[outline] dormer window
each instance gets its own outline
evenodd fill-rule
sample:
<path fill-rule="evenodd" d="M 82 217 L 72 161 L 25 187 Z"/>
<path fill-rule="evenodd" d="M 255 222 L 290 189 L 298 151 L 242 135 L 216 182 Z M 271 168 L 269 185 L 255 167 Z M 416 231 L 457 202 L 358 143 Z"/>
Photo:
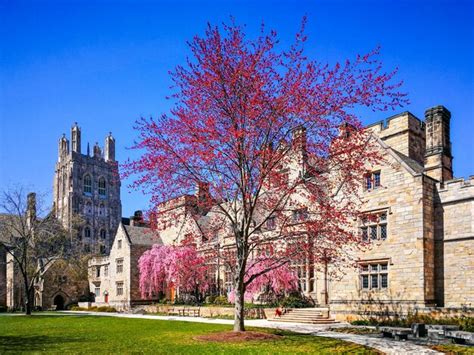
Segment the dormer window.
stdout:
<path fill-rule="evenodd" d="M 369 173 L 365 176 L 365 189 L 368 190 L 376 189 L 380 187 L 381 185 L 381 173 L 380 171 L 377 171 Z"/>
<path fill-rule="evenodd" d="M 84 177 L 84 181 L 83 190 L 85 194 L 92 194 L 92 179 L 90 175 L 88 174 L 87 173 Z"/>

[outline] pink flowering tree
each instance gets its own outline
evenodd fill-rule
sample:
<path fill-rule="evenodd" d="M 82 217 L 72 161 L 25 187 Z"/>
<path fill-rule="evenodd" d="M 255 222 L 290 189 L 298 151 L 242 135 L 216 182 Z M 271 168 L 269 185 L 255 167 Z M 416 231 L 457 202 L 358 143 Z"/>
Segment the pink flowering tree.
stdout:
<path fill-rule="evenodd" d="M 276 32 L 263 29 L 255 38 L 248 38 L 243 26 L 232 23 L 221 27 L 209 25 L 202 36 L 196 36 L 190 43 L 191 57 L 173 72 L 174 91 L 171 97 L 175 104 L 169 113 L 154 118 L 138 120 L 136 126 L 138 137 L 134 148 L 142 153 L 139 158 L 124 164 L 124 175 L 137 177 L 132 187 L 150 194 L 152 203 L 157 205 L 191 193 L 197 184 L 205 182 L 209 188 L 199 199 L 198 210 L 211 210 L 222 217 L 222 226 L 210 226 L 211 235 L 198 238 L 212 242 L 213 235 L 225 236 L 231 243 L 229 265 L 232 269 L 235 298 L 234 331 L 244 331 L 244 294 L 255 280 L 296 259 L 319 260 L 317 239 L 326 240 L 330 248 L 336 250 L 361 241 L 350 227 L 359 216 L 358 195 L 367 166 L 379 158 L 370 147 L 370 135 L 362 126 L 359 115 L 361 108 L 384 112 L 402 106 L 407 102 L 405 93 L 398 92 L 402 83 L 394 79 L 397 70 L 385 71 L 378 57 L 379 50 L 331 65 L 307 56 L 305 52 L 306 37 L 303 24 L 292 45 L 283 50 Z M 253 254 L 263 244 L 271 244 L 275 251 L 268 266 L 250 275 Z M 143 290 L 159 286 L 162 277 L 144 272 L 142 276 Z M 275 218 L 280 232 L 264 238 L 259 237 L 259 231 Z M 327 220 L 336 225 L 337 229 L 319 228 Z M 161 270 L 150 261 L 142 270 Z M 146 274 L 157 278 L 148 280 Z"/>
<path fill-rule="evenodd" d="M 203 292 L 207 291 L 209 284 L 207 273 L 206 260 L 198 254 L 197 250 L 192 246 L 164 246 L 154 245 L 151 249 L 145 252 L 140 258 L 138 263 L 140 274 L 139 286 L 141 291 L 142 297 L 149 297 L 158 292 L 163 292 L 170 287 L 175 287 L 184 292 L 190 293 L 198 291 Z"/>
<path fill-rule="evenodd" d="M 250 261 L 246 273 L 246 282 L 253 278 L 247 286 L 244 298 L 247 302 L 252 301 L 256 295 L 266 292 L 270 292 L 276 295 L 283 295 L 285 292 L 298 291 L 298 278 L 294 271 L 290 268 L 288 264 L 281 264 L 277 267 L 273 267 L 274 259 L 266 256 L 262 256 Z M 228 295 L 228 301 L 235 304 L 235 294 L 233 290 Z M 264 270 L 269 269 L 269 271 Z"/>

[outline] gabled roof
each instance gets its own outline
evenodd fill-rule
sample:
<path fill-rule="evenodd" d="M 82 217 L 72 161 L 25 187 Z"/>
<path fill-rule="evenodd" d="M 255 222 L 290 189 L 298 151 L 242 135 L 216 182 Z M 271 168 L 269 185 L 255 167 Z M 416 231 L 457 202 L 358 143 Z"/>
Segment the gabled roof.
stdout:
<path fill-rule="evenodd" d="M 418 162 L 411 158 L 397 151 L 392 149 L 399 157 L 405 163 L 418 174 L 420 174 L 424 171 L 424 167 Z"/>
<path fill-rule="evenodd" d="M 424 168 L 421 164 L 401 153 L 395 150 L 385 143 L 381 138 L 374 134 L 371 134 L 374 139 L 397 161 L 410 173 L 414 176 L 416 175 L 423 174 Z"/>
<path fill-rule="evenodd" d="M 164 245 L 160 237 L 156 235 L 156 234 L 151 228 L 134 226 L 124 225 L 123 226 L 126 234 L 129 240 L 132 245 L 136 245 L 151 246 L 155 244 Z"/>

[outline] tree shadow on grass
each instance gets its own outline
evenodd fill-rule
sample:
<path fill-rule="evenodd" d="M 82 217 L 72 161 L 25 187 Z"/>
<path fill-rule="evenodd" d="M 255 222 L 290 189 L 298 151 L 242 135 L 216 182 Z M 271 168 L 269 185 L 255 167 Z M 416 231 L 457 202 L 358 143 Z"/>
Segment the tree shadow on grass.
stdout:
<path fill-rule="evenodd" d="M 69 343 L 77 343 L 85 341 L 81 338 L 75 337 L 69 337 L 49 336 L 45 335 L 39 336 L 25 336 L 10 335 L 6 336 L 0 336 L 0 353 L 9 352 L 19 353 L 19 352 L 42 351 L 51 351 L 63 349 L 63 345 Z"/>

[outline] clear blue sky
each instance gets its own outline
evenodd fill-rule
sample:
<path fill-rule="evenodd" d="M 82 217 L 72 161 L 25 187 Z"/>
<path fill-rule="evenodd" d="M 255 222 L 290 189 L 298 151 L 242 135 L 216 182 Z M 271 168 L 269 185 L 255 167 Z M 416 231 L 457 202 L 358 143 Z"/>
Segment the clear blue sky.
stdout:
<path fill-rule="evenodd" d="M 382 57 L 387 67 L 399 66 L 399 77 L 405 81 L 404 89 L 409 93 L 411 104 L 405 108 L 422 119 L 425 108 L 443 103 L 452 113 L 452 135 L 455 175 L 462 177 L 474 174 L 474 93 L 474 68 L 473 1 L 375 1 L 223 1 L 208 2 L 204 1 L 173 2 L 145 1 L 38 1 L 0 0 L 0 188 L 14 184 L 28 185 L 40 191 L 52 191 L 54 167 L 57 157 L 57 141 L 63 132 L 69 132 L 72 122 L 78 121 L 83 131 L 83 151 L 88 140 L 92 144 L 97 141 L 102 145 L 106 134 L 111 130 L 116 138 L 118 160 L 123 161 L 132 153 L 127 149 L 134 139 L 133 123 L 140 116 L 157 115 L 167 110 L 170 104 L 165 98 L 169 91 L 170 80 L 167 72 L 183 61 L 188 53 L 186 43 L 193 35 L 202 33 L 207 22 L 218 23 L 234 16 L 238 22 L 247 24 L 250 35 L 257 31 L 262 20 L 281 35 L 283 45 L 289 42 L 298 29 L 303 15 L 308 15 L 309 55 L 331 63 L 366 52 L 380 44 L 382 48 Z M 148 206 L 147 198 L 137 192 L 130 193 L 124 181 L 122 187 L 123 215 L 128 216 L 134 211 Z M 366 123 L 374 122 L 388 115 L 370 114 L 362 119 Z"/>

